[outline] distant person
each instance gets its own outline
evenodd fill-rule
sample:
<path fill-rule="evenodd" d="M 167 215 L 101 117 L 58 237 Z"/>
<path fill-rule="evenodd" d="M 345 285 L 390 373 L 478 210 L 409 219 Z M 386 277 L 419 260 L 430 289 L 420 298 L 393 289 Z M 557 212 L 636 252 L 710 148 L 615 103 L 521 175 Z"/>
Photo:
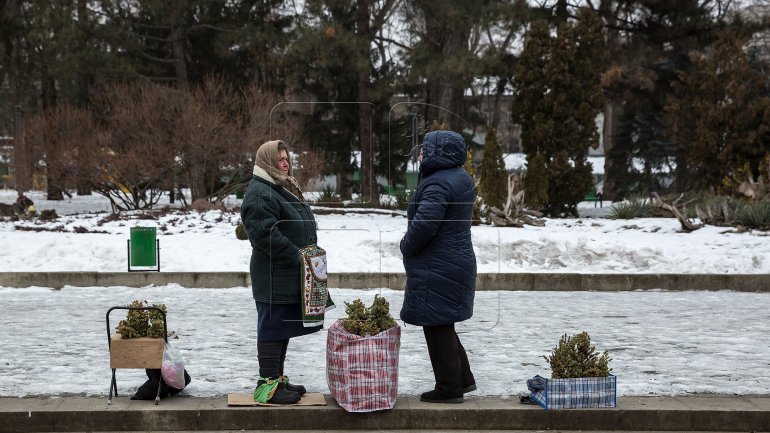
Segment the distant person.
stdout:
<path fill-rule="evenodd" d="M 311 209 L 304 199 L 298 183 L 292 175 L 292 169 L 287 146 L 283 141 L 267 141 L 257 150 L 253 176 L 246 190 L 242 204 L 241 217 L 252 247 L 250 270 L 252 289 L 257 311 L 257 347 L 260 379 L 258 385 L 272 388 L 274 392 L 268 402 L 278 404 L 292 404 L 297 402 L 306 391 L 303 385 L 290 384 L 284 373 L 284 365 L 290 338 L 320 331 L 321 326 L 305 327 L 302 320 L 301 301 L 301 264 L 299 248 L 317 243 L 317 226 Z"/>
<path fill-rule="evenodd" d="M 471 238 L 471 223 L 475 193 L 474 181 L 463 167 L 466 160 L 466 145 L 462 136 L 453 131 L 436 131 L 426 134 L 418 158 L 420 162 L 418 186 L 408 205 L 408 227 L 400 245 L 407 277 L 404 301 L 400 316 L 404 322 L 423 327 L 424 333 L 435 378 L 435 388 L 421 395 L 421 401 L 436 403 L 463 403 L 463 394 L 475 390 L 476 386 L 466 353 L 455 330 L 454 324 L 468 319 L 472 316 L 476 277 L 476 261 Z"/>

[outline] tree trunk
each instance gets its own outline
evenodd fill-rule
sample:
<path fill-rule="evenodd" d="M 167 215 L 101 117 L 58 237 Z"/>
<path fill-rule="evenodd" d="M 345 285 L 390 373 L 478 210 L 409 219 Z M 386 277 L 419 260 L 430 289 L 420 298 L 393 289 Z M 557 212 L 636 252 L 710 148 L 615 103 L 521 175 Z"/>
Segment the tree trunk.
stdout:
<path fill-rule="evenodd" d="M 57 173 L 58 167 L 48 167 L 46 172 L 47 196 L 46 200 L 64 200 L 63 191 L 61 185 L 61 176 Z"/>
<path fill-rule="evenodd" d="M 615 147 L 615 137 L 617 133 L 616 128 L 622 115 L 623 109 L 621 102 L 608 99 L 604 107 L 603 140 L 603 150 L 605 157 L 605 163 L 604 170 L 605 176 L 603 186 L 603 197 L 609 200 L 615 200 L 616 184 L 616 180 L 608 176 L 608 174 L 615 173 L 614 168 L 615 162 L 613 158 Z"/>
<path fill-rule="evenodd" d="M 172 9 L 170 15 L 170 25 L 171 29 L 170 38 L 172 44 L 173 62 L 178 89 L 186 90 L 188 86 L 188 78 L 186 66 L 185 32 L 181 25 L 180 20 L 181 10 L 179 5 L 172 5 Z"/>
<path fill-rule="evenodd" d="M 86 50 L 88 39 L 88 17 L 87 0 L 77 0 L 77 12 L 78 22 L 77 26 L 78 36 L 78 53 L 80 53 L 77 59 L 77 70 L 76 75 L 77 89 L 76 102 L 78 106 L 82 107 L 86 105 L 88 100 L 89 79 L 88 66 L 85 55 L 83 54 Z"/>
<path fill-rule="evenodd" d="M 14 166 L 14 173 L 16 188 L 18 196 L 23 195 L 24 191 L 29 190 L 31 186 L 30 172 L 27 161 L 26 143 L 24 131 L 24 114 L 21 106 L 15 106 L 14 126 L 15 130 L 14 135 L 14 154 L 13 158 Z"/>
<path fill-rule="evenodd" d="M 429 126 L 434 123 L 442 124 L 446 129 L 459 130 L 466 126 L 462 119 L 463 113 L 463 96 L 471 78 L 466 70 L 455 66 L 451 67 L 432 68 L 428 73 L 428 77 L 426 96 L 426 101 L 441 108 L 426 106 L 425 120 Z M 426 2 L 420 6 L 425 17 L 426 29 L 425 34 L 426 42 L 432 46 L 432 51 L 442 58 L 447 59 L 465 54 L 469 57 L 468 46 L 472 25 L 468 20 L 448 18 L 430 2 Z"/>
<path fill-rule="evenodd" d="M 370 41 L 370 30 L 369 26 L 370 14 L 369 0 L 357 0 L 356 32 L 359 46 L 358 73 L 359 129 L 358 135 L 361 148 L 361 184 L 362 202 L 368 202 L 375 206 L 379 205 L 379 195 L 376 185 L 373 167 L 374 154 L 373 153 L 371 120 L 372 122 L 372 107 L 369 103 L 370 71 L 369 51 Z"/>
<path fill-rule="evenodd" d="M 4 35 L 4 38 L 0 42 L 3 47 L 2 52 L 2 63 L 0 67 L 0 88 L 3 88 L 6 75 L 11 68 L 14 52 L 13 35 L 9 33 Z M 10 27 L 12 21 L 18 14 L 19 2 L 15 0 L 0 0 L 0 27 Z"/>

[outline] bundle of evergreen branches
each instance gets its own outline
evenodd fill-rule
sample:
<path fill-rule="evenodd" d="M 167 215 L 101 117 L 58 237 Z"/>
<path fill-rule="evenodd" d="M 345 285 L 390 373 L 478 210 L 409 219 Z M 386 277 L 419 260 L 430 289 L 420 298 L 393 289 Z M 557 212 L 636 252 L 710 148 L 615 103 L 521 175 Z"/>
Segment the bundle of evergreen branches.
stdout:
<path fill-rule="evenodd" d="M 552 378 L 604 377 L 609 376 L 611 370 L 608 365 L 611 360 L 607 351 L 600 355 L 591 343 L 590 338 L 587 332 L 582 332 L 574 336 L 569 336 L 565 333 L 560 339 L 559 343 L 550 356 L 543 356 L 551 364 L 552 374 Z"/>
<path fill-rule="evenodd" d="M 152 307 L 156 307 L 163 311 L 162 314 L 156 310 L 128 310 L 126 319 L 120 321 L 116 329 L 117 333 L 121 334 L 123 339 L 131 338 L 146 337 L 160 338 L 164 336 L 164 325 L 163 316 L 167 312 L 165 304 L 153 304 Z M 145 301 L 134 300 L 127 307 L 146 307 L 150 305 Z"/>
<path fill-rule="evenodd" d="M 342 319 L 342 325 L 348 332 L 362 336 L 372 336 L 396 326 L 395 320 L 389 313 L 389 303 L 382 297 L 376 294 L 371 307 L 367 308 L 361 300 L 357 299 L 349 303 L 345 301 L 347 318 Z"/>

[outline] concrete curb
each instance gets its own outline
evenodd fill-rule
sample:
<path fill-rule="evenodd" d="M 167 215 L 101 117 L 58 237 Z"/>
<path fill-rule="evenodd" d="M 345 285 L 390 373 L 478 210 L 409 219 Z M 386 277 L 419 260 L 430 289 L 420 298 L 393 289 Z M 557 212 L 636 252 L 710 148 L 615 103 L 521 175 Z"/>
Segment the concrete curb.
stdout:
<path fill-rule="evenodd" d="M 770 292 L 770 274 L 594 274 L 572 273 L 479 273 L 477 280 L 477 290 L 484 291 L 516 290 L 529 291 L 615 291 L 660 289 L 676 291 L 699 290 L 729 290 L 747 292 Z M 215 288 L 250 287 L 250 280 L 248 272 L 0 272 L 0 287 L 13 287 L 20 288 L 33 286 L 59 288 L 65 285 L 79 287 L 102 287 L 119 286 L 138 287 L 175 284 L 191 288 Z M 335 288 L 370 289 L 377 288 L 404 289 L 405 274 L 395 273 L 329 273 L 329 286 Z"/>
<path fill-rule="evenodd" d="M 247 408 L 226 406 L 226 397 L 208 398 L 180 397 L 165 399 L 157 407 L 150 401 L 132 401 L 125 397 L 114 398 L 111 406 L 107 406 L 105 398 L 0 398 L 0 432 L 64 431 L 130 431 L 261 430 L 390 430 L 413 429 L 448 430 L 590 430 L 659 431 L 770 431 L 770 396 L 749 396 L 745 397 L 710 395 L 673 397 L 619 397 L 618 407 L 609 409 L 544 410 L 536 406 L 519 404 L 516 398 L 470 397 L 461 405 L 421 403 L 416 396 L 402 396 L 393 410 L 360 414 L 348 413 L 341 409 L 331 397 L 326 395 L 327 407 L 259 407 Z"/>

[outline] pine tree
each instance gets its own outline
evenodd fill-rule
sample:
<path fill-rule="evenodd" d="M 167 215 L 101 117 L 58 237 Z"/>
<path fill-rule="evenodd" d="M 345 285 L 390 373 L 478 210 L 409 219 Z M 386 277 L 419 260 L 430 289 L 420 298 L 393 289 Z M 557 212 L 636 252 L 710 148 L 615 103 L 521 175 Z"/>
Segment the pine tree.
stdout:
<path fill-rule="evenodd" d="M 742 169 L 747 164 L 754 178 L 758 175 L 760 162 L 770 151 L 770 75 L 765 67 L 753 61 L 743 49 L 747 36 L 729 29 L 720 33 L 717 41 L 709 54 L 693 56 L 694 69 L 690 72 L 679 72 L 680 82 L 676 83 L 666 106 L 666 120 L 669 127 L 667 131 L 685 153 L 690 170 L 687 185 L 692 188 L 721 190 L 723 179 Z"/>
<path fill-rule="evenodd" d="M 576 215 L 578 203 L 591 188 L 591 167 L 586 161 L 587 149 L 599 142 L 595 119 L 604 105 L 599 84 L 604 61 L 603 23 L 593 11 L 582 9 L 575 23 L 562 22 L 555 37 L 551 36 L 547 23 L 541 21 L 534 23 L 525 42 L 525 47 L 517 66 L 513 116 L 522 127 L 522 143 L 532 169 L 538 170 L 540 161 L 535 159 L 539 154 L 544 162 L 547 193 L 544 197 L 541 190 L 527 191 L 527 187 L 540 187 L 542 174 L 536 172 L 525 181 L 525 199 L 530 206 L 544 199 L 543 208 L 551 216 Z"/>
<path fill-rule="evenodd" d="M 525 193 L 524 198 L 524 202 L 529 208 L 536 209 L 540 209 L 544 207 L 548 199 L 548 180 L 546 172 L 545 160 L 542 154 L 533 154 L 527 156 L 527 171 L 523 181 Z"/>
<path fill-rule="evenodd" d="M 686 179 L 688 170 L 685 156 L 674 144 L 667 133 L 664 121 L 664 107 L 672 85 L 678 79 L 675 71 L 688 71 L 691 66 L 689 53 L 702 49 L 713 42 L 715 30 L 722 25 L 714 22 L 715 16 L 708 2 L 696 0 L 635 1 L 634 12 L 609 20 L 608 31 L 617 35 L 624 33 L 615 29 L 627 26 L 632 30 L 627 35 L 615 40 L 611 59 L 612 65 L 604 83 L 604 90 L 612 100 L 613 112 L 605 121 L 612 121 L 611 135 L 605 137 L 605 150 L 606 154 L 604 192 L 612 197 L 621 198 L 636 190 L 662 190 L 666 188 L 681 189 L 678 179 Z M 655 167 L 665 167 L 675 160 L 676 174 L 673 186 L 662 183 L 654 174 Z M 644 166 L 640 171 L 634 161 L 644 161 Z"/>
<path fill-rule="evenodd" d="M 490 127 L 487 131 L 485 142 L 483 159 L 482 157 L 480 188 L 483 192 L 482 198 L 487 206 L 493 206 L 503 210 L 507 196 L 507 177 L 501 149 L 497 139 L 497 131 Z"/>

